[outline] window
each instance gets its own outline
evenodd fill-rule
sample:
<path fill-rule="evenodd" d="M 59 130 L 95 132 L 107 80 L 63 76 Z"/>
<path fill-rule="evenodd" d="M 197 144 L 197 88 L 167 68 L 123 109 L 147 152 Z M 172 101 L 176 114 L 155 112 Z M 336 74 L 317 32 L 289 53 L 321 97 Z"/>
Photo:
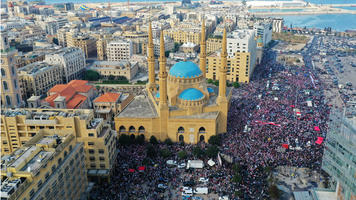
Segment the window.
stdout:
<path fill-rule="evenodd" d="M 94 149 L 90 149 L 87 151 L 91 154 L 94 154 L 95 152 L 95 150 Z"/>
<path fill-rule="evenodd" d="M 2 67 L 1 69 L 1 76 L 4 76 L 2 77 L 6 76 L 6 73 L 4 69 Z"/>
<path fill-rule="evenodd" d="M 89 133 L 88 136 L 90 137 L 94 137 L 94 133 Z"/>
<path fill-rule="evenodd" d="M 90 167 L 92 168 L 96 168 L 96 165 L 95 164 L 91 164 Z"/>
<path fill-rule="evenodd" d="M 41 181 L 43 180 L 40 180 L 37 185 L 38 188 L 40 188 L 43 182 Z"/>
<path fill-rule="evenodd" d="M 17 103 L 20 104 L 20 99 L 19 94 L 16 94 Z"/>
<path fill-rule="evenodd" d="M 99 153 L 102 154 L 104 154 L 104 150 L 103 149 L 99 149 Z"/>
<path fill-rule="evenodd" d="M 14 82 L 13 80 L 15 89 L 17 89 L 17 81 L 15 79 Z"/>
<path fill-rule="evenodd" d="M 104 161 L 106 159 L 103 157 L 99 157 L 100 161 Z"/>
<path fill-rule="evenodd" d="M 100 164 L 100 168 L 105 168 L 105 164 Z"/>
<path fill-rule="evenodd" d="M 6 81 L 3 81 L 3 86 L 4 90 L 8 90 L 8 85 Z"/>
<path fill-rule="evenodd" d="M 91 160 L 89 161 L 95 161 L 95 157 L 93 156 L 92 155 L 89 159 Z"/>
<path fill-rule="evenodd" d="M 34 189 L 32 189 L 29 193 L 30 197 L 32 197 L 35 193 Z"/>
<path fill-rule="evenodd" d="M 10 96 L 6 95 L 6 102 L 8 106 L 11 106 L 11 100 Z"/>
<path fill-rule="evenodd" d="M 88 142 L 89 147 L 90 146 L 93 146 L 94 144 L 94 142 Z"/>

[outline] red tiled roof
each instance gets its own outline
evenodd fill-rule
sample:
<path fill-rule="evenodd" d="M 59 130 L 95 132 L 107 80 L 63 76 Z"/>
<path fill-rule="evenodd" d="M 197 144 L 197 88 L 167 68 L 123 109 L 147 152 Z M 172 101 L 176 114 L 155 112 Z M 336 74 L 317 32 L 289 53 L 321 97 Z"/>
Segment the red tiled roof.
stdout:
<path fill-rule="evenodd" d="M 51 107 L 52 107 L 56 106 L 54 104 L 54 100 L 59 96 L 58 92 L 57 94 L 52 95 L 45 98 L 45 101 L 49 103 Z"/>
<path fill-rule="evenodd" d="M 85 93 L 91 90 L 93 87 L 92 85 L 82 85 L 80 86 L 75 86 L 73 87 L 77 90 L 76 91 L 80 92 L 84 92 Z"/>
<path fill-rule="evenodd" d="M 68 102 L 67 103 L 67 108 L 70 109 L 74 109 L 80 106 L 87 98 L 88 97 L 78 94 L 76 95 Z"/>
<path fill-rule="evenodd" d="M 93 101 L 95 102 L 116 102 L 119 97 L 120 97 L 120 93 L 106 93 L 98 97 Z"/>
<path fill-rule="evenodd" d="M 64 84 L 58 84 L 56 85 L 49 90 L 48 92 L 60 92 L 66 88 L 68 86 Z"/>

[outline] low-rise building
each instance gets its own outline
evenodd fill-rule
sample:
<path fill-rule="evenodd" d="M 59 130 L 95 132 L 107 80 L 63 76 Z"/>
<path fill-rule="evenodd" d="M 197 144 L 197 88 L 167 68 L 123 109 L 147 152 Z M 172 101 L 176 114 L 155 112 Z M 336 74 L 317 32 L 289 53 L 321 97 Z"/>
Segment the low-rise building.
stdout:
<path fill-rule="evenodd" d="M 115 161 L 117 153 L 116 148 L 116 133 L 111 130 L 111 126 L 105 123 L 103 119 L 99 118 L 95 118 L 93 110 L 81 109 L 27 109 L 7 110 L 3 109 L 1 112 L 1 138 L 2 142 L 1 151 L 2 156 L 10 154 L 22 146 L 36 136 L 40 131 L 44 131 L 53 135 L 57 134 L 63 136 L 64 134 L 71 133 L 75 136 L 76 142 L 84 144 L 85 164 L 89 181 L 95 180 L 99 178 L 103 180 L 109 180 Z M 74 198 L 59 198 L 62 199 L 76 199 Z M 71 147 L 74 149 L 74 145 Z M 71 190 L 75 192 L 76 190 Z"/>
<path fill-rule="evenodd" d="M 125 60 L 123 61 L 98 61 L 94 62 L 92 66 L 88 68 L 88 69 L 96 71 L 104 78 L 108 78 L 111 76 L 117 77 L 122 76 L 126 77 L 126 79 L 130 81 L 131 80 L 136 76 L 139 67 L 138 62 L 132 62 Z"/>
<path fill-rule="evenodd" d="M 88 81 L 82 80 L 73 80 L 67 84 L 58 84 L 53 87 L 48 91 L 48 95 L 45 99 L 45 103 L 47 103 L 50 107 L 54 108 L 58 108 L 65 109 L 63 108 L 76 109 L 92 108 L 91 101 L 96 95 L 96 89 L 92 85 L 88 85 Z"/>
<path fill-rule="evenodd" d="M 62 83 L 62 71 L 60 65 L 52 65 L 45 62 L 35 62 L 18 69 L 18 74 L 23 99 L 27 99 L 33 95 L 37 96 L 41 96 L 46 94 L 48 90 L 57 84 Z"/>
<path fill-rule="evenodd" d="M 77 143 L 74 134 L 68 133 L 62 134 L 61 136 L 43 133 L 43 131 L 40 131 L 24 145 L 16 150 L 8 156 L 2 156 L 1 165 L 1 198 L 4 199 L 76 199 L 86 198 L 87 180 L 85 165 L 83 143 Z"/>
<path fill-rule="evenodd" d="M 93 101 L 94 107 L 94 109 L 96 116 L 102 118 L 106 120 L 113 120 L 116 115 L 122 110 L 133 100 L 134 96 L 128 93 L 114 93 L 108 92 L 98 97 Z"/>
<path fill-rule="evenodd" d="M 180 50 L 181 51 L 185 53 L 196 53 L 199 49 L 199 45 L 189 42 L 187 43 L 183 43 L 185 44 L 181 45 Z"/>

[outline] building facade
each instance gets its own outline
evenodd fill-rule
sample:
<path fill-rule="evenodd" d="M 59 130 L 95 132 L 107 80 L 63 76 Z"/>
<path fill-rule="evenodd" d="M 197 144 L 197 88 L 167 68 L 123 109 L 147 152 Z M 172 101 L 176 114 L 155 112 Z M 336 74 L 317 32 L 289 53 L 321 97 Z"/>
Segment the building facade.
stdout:
<path fill-rule="evenodd" d="M 144 135 L 147 140 L 153 135 L 159 140 L 163 141 L 168 138 L 175 142 L 182 142 L 194 144 L 200 142 L 207 142 L 210 137 L 217 134 L 226 132 L 227 124 L 227 115 L 231 93 L 231 88 L 226 88 L 226 84 L 220 84 L 218 89 L 214 86 L 208 86 L 201 70 L 195 63 L 188 61 L 177 62 L 167 73 L 166 68 L 166 63 L 163 32 L 161 33 L 160 42 L 161 46 L 159 59 L 160 67 L 159 76 L 159 84 L 157 85 L 154 74 L 154 55 L 152 31 L 150 24 L 149 29 L 148 59 L 149 79 L 144 95 L 136 96 L 115 118 L 115 127 L 119 135 L 121 134 L 138 135 Z M 220 70 L 220 79 L 226 82 L 226 59 L 227 55 L 226 48 L 226 32 L 224 32 L 222 60 L 222 64 Z"/>
<path fill-rule="evenodd" d="M 95 38 L 88 35 L 87 34 L 75 31 L 71 31 L 66 34 L 67 47 L 77 47 L 83 50 L 84 53 L 86 58 L 93 57 L 95 57 L 97 52 L 96 45 L 96 40 Z"/>
<path fill-rule="evenodd" d="M 47 63 L 43 62 L 35 62 L 18 69 L 18 73 L 21 90 L 23 99 L 27 99 L 33 95 L 38 96 L 45 95 L 49 89 L 53 87 L 54 85 L 62 83 L 62 71 L 60 65 L 51 65 Z"/>
<path fill-rule="evenodd" d="M 46 134 L 41 130 L 26 144 L 21 147 L 8 156 L 2 155 L 1 166 L 1 196 L 2 199 L 37 199 L 41 200 L 50 199 L 80 199 L 86 197 L 86 191 L 88 183 L 86 173 L 83 143 L 77 143 L 73 134 L 68 133 L 61 136 L 56 135 Z"/>
<path fill-rule="evenodd" d="M 168 51 L 172 51 L 174 48 L 174 44 L 175 46 L 173 39 L 169 37 L 164 37 L 165 50 Z M 153 39 L 154 47 L 154 54 L 157 56 L 159 56 L 160 50 L 160 39 Z"/>
<path fill-rule="evenodd" d="M 7 32 L 1 32 L 0 50 L 1 52 L 1 106 L 9 108 L 15 107 L 19 107 L 22 103 L 21 93 L 18 78 L 17 70 L 15 67 L 15 56 L 18 51 L 10 47 L 8 39 Z"/>
<path fill-rule="evenodd" d="M 199 44 L 201 39 L 200 38 L 200 31 L 196 29 L 184 28 L 172 28 L 163 31 L 164 36 L 167 36 L 171 38 L 177 43 L 185 43 L 190 42 L 195 44 Z"/>
<path fill-rule="evenodd" d="M 209 54 L 216 51 L 221 49 L 222 47 L 222 38 L 208 38 L 206 44 L 207 42 L 207 53 Z"/>
<path fill-rule="evenodd" d="M 22 109 L 20 110 L 2 110 L 1 117 L 1 138 L 2 142 L 1 151 L 1 155 L 9 155 L 29 141 L 40 131 L 44 131 L 49 134 L 61 135 L 73 132 L 77 143 L 83 143 L 85 158 L 85 165 L 87 170 L 87 175 L 90 180 L 100 178 L 108 181 L 116 158 L 116 134 L 111 130 L 110 125 L 106 124 L 102 118 L 95 118 L 93 110 L 79 109 Z"/>
<path fill-rule="evenodd" d="M 96 71 L 103 77 L 105 78 L 109 78 L 110 76 L 117 77 L 122 76 L 126 77 L 126 79 L 130 81 L 131 80 L 136 76 L 139 67 L 138 62 L 132 62 L 125 60 L 121 61 L 98 61 L 94 62 L 92 66 L 88 68 L 88 69 Z"/>
<path fill-rule="evenodd" d="M 253 27 L 253 28 L 256 32 L 256 36 L 260 36 L 262 39 L 264 46 L 265 47 L 272 39 L 272 23 L 268 22 L 261 22 L 259 23 L 255 23 Z"/>
<path fill-rule="evenodd" d="M 133 100 L 134 96 L 128 93 L 110 93 L 110 92 L 102 95 L 96 98 L 93 102 L 94 106 L 94 110 L 97 117 L 103 118 L 105 120 L 113 120 L 113 118 Z"/>
<path fill-rule="evenodd" d="M 133 46 L 131 41 L 116 39 L 118 40 L 114 40 L 108 43 L 107 48 L 107 55 L 108 61 L 116 61 L 129 60 L 131 57 L 133 53 Z"/>
<path fill-rule="evenodd" d="M 62 75 L 63 73 L 62 79 L 64 83 L 68 83 L 69 81 L 77 79 L 81 79 L 83 76 L 86 65 L 85 62 L 85 55 L 83 51 L 79 48 L 69 47 L 65 48 L 63 48 L 59 50 L 46 55 L 45 60 L 45 62 L 50 64 L 59 65 L 62 67 Z"/>

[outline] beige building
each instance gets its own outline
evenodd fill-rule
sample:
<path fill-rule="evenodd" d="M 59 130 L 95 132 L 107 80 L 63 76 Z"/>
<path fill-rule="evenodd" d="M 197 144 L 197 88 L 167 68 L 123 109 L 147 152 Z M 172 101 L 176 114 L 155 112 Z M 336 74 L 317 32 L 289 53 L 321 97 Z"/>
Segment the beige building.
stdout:
<path fill-rule="evenodd" d="M 98 61 L 94 62 L 92 66 L 87 69 L 93 70 L 98 72 L 102 77 L 107 78 L 111 76 L 117 77 L 122 76 L 126 77 L 129 81 L 133 79 L 136 75 L 139 67 L 138 62 L 132 62 L 125 60 L 123 61 Z"/>
<path fill-rule="evenodd" d="M 22 109 L 20 110 L 2 110 L 1 115 L 1 140 L 2 144 L 1 149 L 1 155 L 6 155 L 10 154 L 22 146 L 37 134 L 41 130 L 50 133 L 60 135 L 68 133 L 73 133 L 77 142 L 84 144 L 85 160 L 85 164 L 87 171 L 88 178 L 91 180 L 100 177 L 104 179 L 108 179 L 116 159 L 116 134 L 111 130 L 110 125 L 106 124 L 102 118 L 95 118 L 93 110 L 79 109 Z"/>
<path fill-rule="evenodd" d="M 66 37 L 67 43 L 67 47 L 77 47 L 83 50 L 84 53 L 86 58 L 96 56 L 97 49 L 96 48 L 96 40 L 95 38 L 90 36 L 87 34 L 79 32 L 71 31 L 69 32 L 67 32 Z"/>
<path fill-rule="evenodd" d="M 185 43 L 190 42 L 195 44 L 199 44 L 201 39 L 200 38 L 200 30 L 187 28 L 173 28 L 171 29 L 163 30 L 164 36 L 168 36 L 174 40 L 174 42 L 181 43 Z"/>
<path fill-rule="evenodd" d="M 112 93 L 108 92 L 98 97 L 93 101 L 94 107 L 94 109 L 96 116 L 102 118 L 106 120 L 112 121 L 114 117 L 115 116 L 123 109 L 133 100 L 134 96 L 128 93 Z"/>
<path fill-rule="evenodd" d="M 174 45 L 174 40 L 171 38 L 167 36 L 165 37 L 164 38 L 165 50 L 167 51 L 171 51 L 174 49 L 175 43 Z M 153 38 L 154 48 L 154 54 L 157 56 L 159 56 L 160 50 L 160 39 L 156 39 L 158 38 L 154 39 Z"/>
<path fill-rule="evenodd" d="M 199 49 L 199 45 L 189 42 L 188 43 L 184 43 L 184 44 L 180 46 L 180 51 L 184 52 L 185 53 L 196 53 Z"/>
<path fill-rule="evenodd" d="M 19 53 L 18 53 L 16 57 L 16 69 L 23 67 L 27 65 L 35 62 L 42 61 L 45 59 L 45 54 L 49 52 L 39 51 L 32 51 L 25 54 Z"/>
<path fill-rule="evenodd" d="M 99 36 L 99 38 L 96 43 L 97 51 L 97 59 L 100 60 L 107 60 L 107 47 L 108 41 L 109 43 L 112 39 L 113 38 L 109 35 L 105 35 L 103 36 Z"/>
<path fill-rule="evenodd" d="M 108 61 L 116 61 L 129 60 L 131 57 L 133 53 L 133 47 L 132 42 L 127 40 L 116 39 L 114 40 L 109 42 L 107 46 L 107 55 Z"/>
<path fill-rule="evenodd" d="M 33 95 L 38 96 L 45 95 L 49 89 L 53 87 L 54 85 L 62 83 L 62 71 L 60 65 L 51 65 L 45 62 L 35 62 L 19 69 L 18 68 L 18 73 L 20 85 L 22 89 L 22 98 L 27 99 Z"/>
<path fill-rule="evenodd" d="M 207 53 L 209 54 L 216 51 L 221 49 L 222 47 L 222 38 L 208 38 L 206 44 L 207 42 Z"/>
<path fill-rule="evenodd" d="M 48 134 L 41 130 L 27 143 L 8 156 L 2 154 L 1 167 L 1 199 L 16 199 L 20 200 L 29 199 L 47 200 L 66 199 L 83 199 L 87 196 L 86 191 L 88 185 L 85 165 L 83 143 L 77 143 L 73 133 L 62 133 L 59 135 Z"/>
<path fill-rule="evenodd" d="M 20 106 L 22 103 L 20 87 L 18 79 L 17 70 L 15 67 L 15 56 L 17 53 L 17 51 L 11 48 L 10 48 L 8 39 L 7 32 L 1 32 L 0 50 L 1 58 L 1 106 L 9 108 L 16 107 Z"/>

